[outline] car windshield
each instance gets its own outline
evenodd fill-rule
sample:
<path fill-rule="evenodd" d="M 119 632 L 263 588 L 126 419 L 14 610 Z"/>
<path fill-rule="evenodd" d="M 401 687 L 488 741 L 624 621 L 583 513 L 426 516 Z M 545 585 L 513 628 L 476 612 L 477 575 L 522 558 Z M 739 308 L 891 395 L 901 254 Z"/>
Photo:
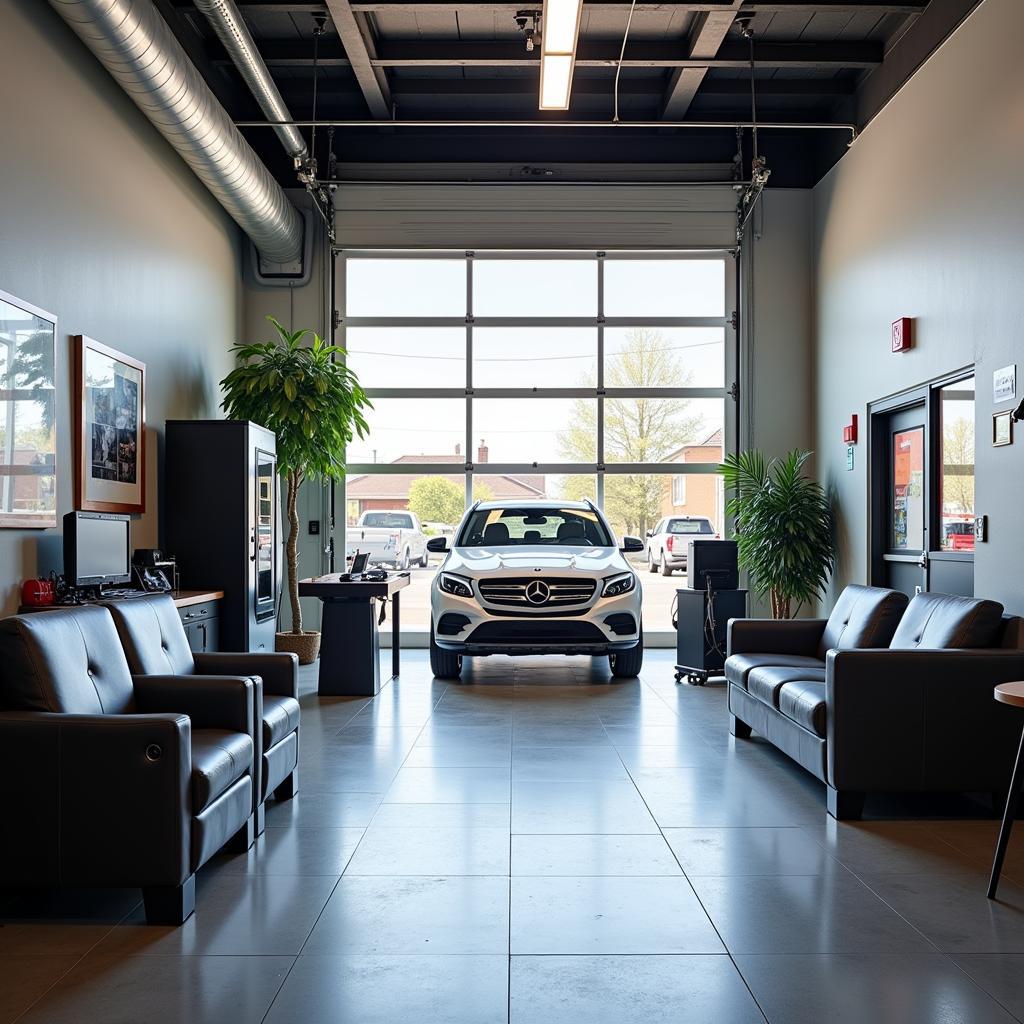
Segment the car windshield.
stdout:
<path fill-rule="evenodd" d="M 411 529 L 413 524 L 410 516 L 406 514 L 387 512 L 371 512 L 364 515 L 361 522 L 361 526 L 372 528 Z"/>
<path fill-rule="evenodd" d="M 612 547 L 613 543 L 607 531 L 594 512 L 580 509 L 541 508 L 509 508 L 479 509 L 471 514 L 462 531 L 458 545 L 466 547 L 517 546 L 545 545 L 577 547 Z"/>
<path fill-rule="evenodd" d="M 670 521 L 668 528 L 668 532 L 674 534 L 709 534 L 713 533 L 710 522 L 705 519 L 675 519 Z"/>

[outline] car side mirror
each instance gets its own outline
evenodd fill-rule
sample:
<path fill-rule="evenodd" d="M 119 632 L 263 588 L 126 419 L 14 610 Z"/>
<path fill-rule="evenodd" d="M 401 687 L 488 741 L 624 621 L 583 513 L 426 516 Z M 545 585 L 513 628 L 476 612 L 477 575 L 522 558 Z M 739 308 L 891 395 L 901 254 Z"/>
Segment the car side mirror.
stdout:
<path fill-rule="evenodd" d="M 652 538 L 654 535 L 653 531 L 649 530 L 647 530 L 645 536 L 648 538 Z"/>
<path fill-rule="evenodd" d="M 626 553 L 633 552 L 642 552 L 645 548 L 644 541 L 637 537 L 631 536 L 625 536 L 622 541 L 621 550 Z"/>
<path fill-rule="evenodd" d="M 439 553 L 444 553 L 448 551 L 447 540 L 444 536 L 436 536 L 428 539 L 426 547 L 428 551 Z"/>

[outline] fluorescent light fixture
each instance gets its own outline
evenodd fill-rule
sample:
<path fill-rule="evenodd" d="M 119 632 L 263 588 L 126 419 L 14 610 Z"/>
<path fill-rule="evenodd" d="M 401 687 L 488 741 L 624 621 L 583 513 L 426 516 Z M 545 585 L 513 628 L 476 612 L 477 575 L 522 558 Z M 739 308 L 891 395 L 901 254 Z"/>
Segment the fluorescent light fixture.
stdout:
<path fill-rule="evenodd" d="M 568 110 L 583 0 L 545 0 L 543 11 L 540 101 L 540 109 Z"/>

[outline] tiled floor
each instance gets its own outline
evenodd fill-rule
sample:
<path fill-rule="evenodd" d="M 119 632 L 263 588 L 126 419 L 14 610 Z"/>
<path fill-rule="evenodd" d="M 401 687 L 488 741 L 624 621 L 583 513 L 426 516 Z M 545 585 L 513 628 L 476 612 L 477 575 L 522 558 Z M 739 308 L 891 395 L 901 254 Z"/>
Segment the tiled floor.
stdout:
<path fill-rule="evenodd" d="M 457 685 L 434 681 L 419 651 L 405 654 L 402 682 L 388 685 L 377 699 L 317 699 L 314 672 L 304 670 L 301 789 L 295 800 L 269 807 L 267 832 L 247 855 L 218 857 L 199 874 L 196 914 L 179 930 L 146 927 L 136 892 L 64 892 L 10 902 L 0 924 L 0 1021 L 107 1024 L 249 1024 L 500 1024 L 731 1024 L 762 1023 L 977 1024 L 1024 1019 L 1024 828 L 1011 848 L 998 904 L 983 895 L 997 823 L 983 817 L 961 820 L 973 805 L 870 803 L 865 823 L 839 825 L 825 816 L 823 787 L 761 740 L 738 741 L 728 736 L 723 687 L 674 686 L 669 652 L 651 652 L 641 681 L 611 683 L 603 665 L 580 659 L 480 662 Z"/>

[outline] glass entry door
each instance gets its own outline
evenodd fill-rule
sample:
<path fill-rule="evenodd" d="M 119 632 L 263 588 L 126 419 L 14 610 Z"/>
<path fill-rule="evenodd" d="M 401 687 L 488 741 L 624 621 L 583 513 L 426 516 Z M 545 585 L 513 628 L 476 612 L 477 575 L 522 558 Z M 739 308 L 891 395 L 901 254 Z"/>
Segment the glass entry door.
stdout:
<path fill-rule="evenodd" d="M 275 553 L 276 549 L 277 501 L 276 480 L 276 456 L 260 451 L 256 451 L 256 488 L 255 501 L 256 521 L 253 558 L 256 564 L 254 598 L 256 619 L 260 621 L 274 615 L 277 589 Z"/>
<path fill-rule="evenodd" d="M 911 594 L 918 589 L 927 589 L 927 567 L 928 529 L 927 525 L 928 447 L 925 403 L 890 414 L 886 426 L 887 470 L 885 487 L 887 542 L 882 557 L 884 568 L 884 585 Z"/>

